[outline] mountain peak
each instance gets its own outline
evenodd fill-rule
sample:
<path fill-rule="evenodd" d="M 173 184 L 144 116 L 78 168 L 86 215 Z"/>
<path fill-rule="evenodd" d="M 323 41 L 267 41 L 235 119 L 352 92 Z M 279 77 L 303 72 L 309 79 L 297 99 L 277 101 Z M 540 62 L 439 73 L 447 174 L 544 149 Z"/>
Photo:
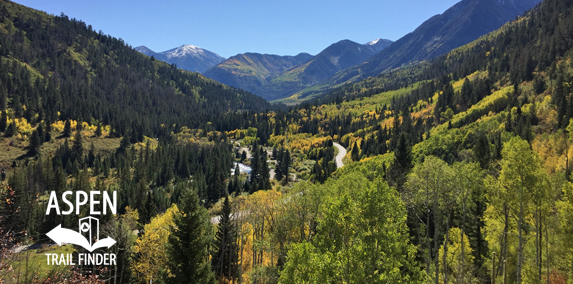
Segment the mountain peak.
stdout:
<path fill-rule="evenodd" d="M 134 49 L 139 52 L 149 56 L 154 55 L 155 53 L 154 51 L 143 45 L 141 46 L 135 47 Z"/>
<path fill-rule="evenodd" d="M 336 75 L 327 84 L 339 84 L 364 79 L 370 76 L 376 76 L 383 72 L 414 63 L 430 59 L 466 44 L 488 33 L 497 29 L 509 21 L 522 14 L 526 11 L 536 6 L 542 0 L 462 0 L 441 14 L 431 17 L 410 33 L 401 38 L 387 48 L 377 53 L 366 62 L 343 71 Z M 375 40 L 367 44 L 377 42 Z"/>
<path fill-rule="evenodd" d="M 177 64 L 178 67 L 187 70 L 197 72 L 202 72 L 216 65 L 226 59 L 212 52 L 193 45 L 185 44 L 178 47 L 163 52 L 157 53 L 144 46 L 135 47 L 135 50 L 140 52 L 149 56 L 153 56 L 157 59 L 171 64 L 172 63 Z"/>
<path fill-rule="evenodd" d="M 167 57 L 167 58 L 180 57 L 189 56 L 193 56 L 198 57 L 204 55 L 205 51 L 205 50 L 199 47 L 192 45 L 191 45 L 186 44 L 179 47 L 163 52 Z"/>
<path fill-rule="evenodd" d="M 371 41 L 365 44 L 366 45 L 371 45 L 369 46 L 375 45 L 381 41 L 383 40 L 381 38 L 377 38 L 377 39 Z"/>
<path fill-rule="evenodd" d="M 393 43 L 393 41 L 386 39 L 378 38 L 376 39 L 371 41 L 365 44 L 364 45 L 372 47 L 376 52 L 378 52 L 384 49 Z"/>

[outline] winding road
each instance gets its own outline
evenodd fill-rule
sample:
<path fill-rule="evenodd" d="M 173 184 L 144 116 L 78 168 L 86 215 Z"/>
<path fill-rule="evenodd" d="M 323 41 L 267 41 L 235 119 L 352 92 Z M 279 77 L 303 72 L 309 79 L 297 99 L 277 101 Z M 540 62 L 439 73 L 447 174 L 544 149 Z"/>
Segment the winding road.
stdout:
<path fill-rule="evenodd" d="M 341 145 L 337 143 L 333 143 L 333 144 L 337 149 L 338 147 L 339 152 L 337 156 L 335 158 L 337 168 L 341 168 L 344 165 L 342 161 L 343 157 L 345 156 L 347 152 L 345 148 Z"/>

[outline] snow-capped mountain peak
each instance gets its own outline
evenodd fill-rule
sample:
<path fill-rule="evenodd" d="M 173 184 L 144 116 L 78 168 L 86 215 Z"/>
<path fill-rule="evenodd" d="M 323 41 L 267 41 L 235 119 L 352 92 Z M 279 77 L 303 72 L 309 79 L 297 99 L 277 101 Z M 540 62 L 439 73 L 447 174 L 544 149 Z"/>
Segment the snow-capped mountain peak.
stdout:
<path fill-rule="evenodd" d="M 180 68 L 191 71 L 198 72 L 202 72 L 216 65 L 226 59 L 215 53 L 193 45 L 182 45 L 182 46 L 158 53 L 154 52 L 148 48 L 144 46 L 137 47 L 136 50 L 149 56 L 153 56 L 158 60 L 166 62 L 171 64 L 174 63 Z"/>
<path fill-rule="evenodd" d="M 381 41 L 383 39 L 379 38 L 374 40 L 373 40 L 365 44 L 368 45 L 375 45 Z"/>
<path fill-rule="evenodd" d="M 378 38 L 376 39 L 371 41 L 365 44 L 367 46 L 373 47 L 375 51 L 378 52 L 389 46 L 389 45 L 393 43 L 392 41 L 387 39 Z"/>
<path fill-rule="evenodd" d="M 182 45 L 182 46 L 169 50 L 163 53 L 169 58 L 177 57 L 192 56 L 199 57 L 204 55 L 205 53 L 204 49 L 201 48 L 193 45 Z"/>

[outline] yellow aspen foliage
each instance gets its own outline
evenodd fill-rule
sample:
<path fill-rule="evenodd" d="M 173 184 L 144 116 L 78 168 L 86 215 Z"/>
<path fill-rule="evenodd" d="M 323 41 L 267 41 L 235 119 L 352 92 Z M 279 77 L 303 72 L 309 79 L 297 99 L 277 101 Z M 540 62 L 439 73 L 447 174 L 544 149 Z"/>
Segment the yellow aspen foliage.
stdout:
<path fill-rule="evenodd" d="M 71 129 L 74 130 L 78 129 L 77 128 L 77 121 L 75 120 L 70 120 Z"/>
<path fill-rule="evenodd" d="M 29 122 L 23 117 L 19 118 L 16 118 L 15 121 L 18 132 L 23 135 L 29 135 L 33 132 L 33 128 Z"/>
<path fill-rule="evenodd" d="M 445 259 L 446 263 L 440 266 L 440 282 L 444 281 L 444 270 L 449 270 L 450 278 L 451 283 L 477 283 L 477 279 L 472 274 L 474 269 L 473 265 L 474 257 L 472 254 L 473 249 L 470 247 L 469 239 L 466 234 L 462 232 L 460 228 L 454 227 L 449 230 L 448 250 Z M 442 244 L 439 250 L 439 259 L 444 260 L 444 245 Z M 463 240 L 464 252 L 462 256 L 462 233 L 463 235 Z"/>
<path fill-rule="evenodd" d="M 173 224 L 173 217 L 178 211 L 178 207 L 174 204 L 164 213 L 153 218 L 149 224 L 145 225 L 144 229 L 145 233 L 136 240 L 134 251 L 138 257 L 134 262 L 132 269 L 138 279 L 148 283 L 159 278 L 162 274 L 169 275 L 169 271 L 164 270 L 167 262 L 166 247 L 170 232 L 170 228 Z"/>
<path fill-rule="evenodd" d="M 276 220 L 279 213 L 276 206 L 280 199 L 282 193 L 272 190 L 266 191 L 258 191 L 249 196 L 244 200 L 240 201 L 238 212 L 242 212 L 239 221 L 239 225 L 240 229 L 239 234 L 239 261 L 241 269 L 243 283 L 249 283 L 250 275 L 254 268 L 262 266 L 272 266 L 276 264 L 278 257 L 278 245 L 272 242 L 273 231 L 276 230 Z"/>
<path fill-rule="evenodd" d="M 62 132 L 64 128 L 65 124 L 65 122 L 60 120 L 53 122 L 52 125 L 52 129 L 58 132 Z"/>
<path fill-rule="evenodd" d="M 239 234 L 239 242 L 240 246 L 239 255 L 239 262 L 241 267 L 243 283 L 250 283 L 249 278 L 249 273 L 252 267 L 253 251 L 253 226 L 246 221 L 241 227 Z"/>

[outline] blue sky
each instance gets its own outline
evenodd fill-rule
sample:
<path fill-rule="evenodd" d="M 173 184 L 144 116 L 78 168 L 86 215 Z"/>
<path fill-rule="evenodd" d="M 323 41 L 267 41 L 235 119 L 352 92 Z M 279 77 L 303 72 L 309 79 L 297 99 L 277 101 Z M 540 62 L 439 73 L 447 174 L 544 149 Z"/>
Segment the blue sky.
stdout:
<path fill-rule="evenodd" d="M 330 44 L 346 38 L 363 44 L 377 38 L 396 40 L 413 30 L 431 16 L 442 13 L 460 0 L 391 0 L 361 0 L 351 1 L 333 0 L 325 1 L 303 0 L 278 1 L 274 0 L 190 0 L 184 1 L 118 0 L 15 0 L 15 2 L 56 15 L 62 12 L 72 18 L 80 19 L 89 24 L 97 31 L 101 30 L 105 33 L 123 39 L 134 47 L 144 45 L 157 52 L 163 51 L 185 44 L 192 44 L 212 51 L 224 57 L 229 57 L 239 53 L 254 52 L 283 55 L 295 55 L 301 52 L 305 52 L 315 55 Z"/>

